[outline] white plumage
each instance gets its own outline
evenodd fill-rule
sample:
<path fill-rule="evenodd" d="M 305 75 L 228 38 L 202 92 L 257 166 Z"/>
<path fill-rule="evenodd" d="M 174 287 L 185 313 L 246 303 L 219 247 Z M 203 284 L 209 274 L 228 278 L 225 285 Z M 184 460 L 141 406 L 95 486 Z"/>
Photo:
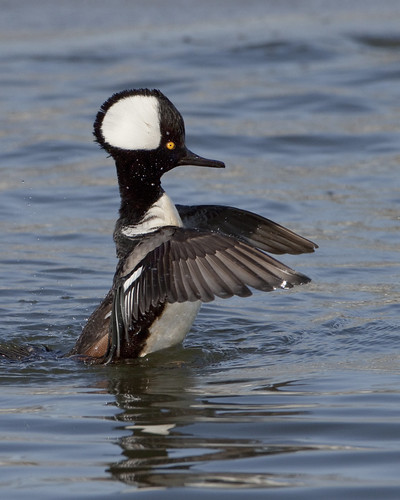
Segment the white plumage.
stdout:
<path fill-rule="evenodd" d="M 130 150 L 151 150 L 155 149 L 159 146 L 161 139 L 159 112 L 159 105 L 156 97 L 150 96 L 135 95 L 126 97 L 113 104 L 107 112 L 102 123 L 101 128 L 102 133 L 105 140 L 109 145 L 123 149 Z"/>

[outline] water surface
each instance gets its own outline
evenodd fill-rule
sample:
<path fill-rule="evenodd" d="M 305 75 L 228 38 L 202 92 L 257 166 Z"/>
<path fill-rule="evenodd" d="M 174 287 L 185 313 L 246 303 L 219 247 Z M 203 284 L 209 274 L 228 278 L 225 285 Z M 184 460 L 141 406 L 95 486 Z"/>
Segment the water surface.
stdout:
<path fill-rule="evenodd" d="M 46 345 L 52 350 L 19 362 L 2 361 L 0 415 L 0 491 L 5 498 L 112 498 L 126 493 L 145 498 L 246 498 L 398 498 L 400 450 L 399 213 L 400 191 L 400 56 L 399 3 L 335 2 L 334 9 L 325 2 L 209 2 L 147 2 L 145 8 L 132 2 L 50 1 L 4 3 L 0 20 L 1 72 L 0 255 L 0 340 L 7 345 Z M 313 255 L 283 256 L 281 260 L 313 278 L 311 285 L 270 294 L 256 293 L 249 299 L 218 300 L 204 306 L 183 345 L 122 366 L 92 367 L 59 356 L 72 347 L 86 320 L 110 286 L 116 263 L 112 232 L 119 207 L 114 165 L 93 142 L 92 123 L 100 104 L 115 91 L 145 86 L 159 88 L 174 102 L 185 118 L 188 146 L 197 153 L 227 162 L 225 171 L 185 167 L 165 175 L 164 186 L 177 203 L 217 203 L 238 206 L 262 214 L 317 242 L 320 248 Z"/>

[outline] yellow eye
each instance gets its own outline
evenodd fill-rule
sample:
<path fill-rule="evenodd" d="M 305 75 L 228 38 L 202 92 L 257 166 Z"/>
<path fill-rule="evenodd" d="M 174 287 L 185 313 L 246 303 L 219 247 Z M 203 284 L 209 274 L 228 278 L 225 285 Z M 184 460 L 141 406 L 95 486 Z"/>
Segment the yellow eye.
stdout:
<path fill-rule="evenodd" d="M 166 148 L 170 150 L 171 150 L 175 149 L 176 145 L 175 144 L 173 141 L 169 141 L 166 145 Z"/>

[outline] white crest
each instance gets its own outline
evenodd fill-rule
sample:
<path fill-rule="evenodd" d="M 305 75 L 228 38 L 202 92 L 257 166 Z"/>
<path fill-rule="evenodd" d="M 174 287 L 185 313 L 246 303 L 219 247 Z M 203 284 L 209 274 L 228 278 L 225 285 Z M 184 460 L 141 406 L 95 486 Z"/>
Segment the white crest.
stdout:
<path fill-rule="evenodd" d="M 121 99 L 111 106 L 106 112 L 101 127 L 102 134 L 106 142 L 112 146 L 124 149 L 137 150 L 150 150 L 155 149 L 159 146 L 161 139 L 159 112 L 159 106 L 157 98 L 153 96 L 137 95 L 132 95 Z"/>

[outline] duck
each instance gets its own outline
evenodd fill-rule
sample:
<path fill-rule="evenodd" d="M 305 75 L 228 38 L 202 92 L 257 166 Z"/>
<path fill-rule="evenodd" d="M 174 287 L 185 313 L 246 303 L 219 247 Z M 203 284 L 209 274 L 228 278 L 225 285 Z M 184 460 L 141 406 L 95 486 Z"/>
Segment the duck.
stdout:
<path fill-rule="evenodd" d="M 249 297 L 254 289 L 267 292 L 309 283 L 311 278 L 292 269 L 269 255 L 311 253 L 317 248 L 316 244 L 281 225 L 259 215 L 239 208 L 219 205 L 175 205 L 160 184 L 162 176 L 173 169 L 185 166 L 224 168 L 224 162 L 199 156 L 187 148 L 185 140 L 185 127 L 183 117 L 174 105 L 160 90 L 132 89 L 115 93 L 102 104 L 94 123 L 95 141 L 115 160 L 120 196 L 119 216 L 113 234 L 118 261 L 111 288 L 103 300 L 90 316 L 69 355 L 82 357 L 95 363 L 109 364 L 142 357 L 181 343 L 189 332 L 202 304 L 212 301 L 217 297 L 225 299 L 234 296 Z"/>

